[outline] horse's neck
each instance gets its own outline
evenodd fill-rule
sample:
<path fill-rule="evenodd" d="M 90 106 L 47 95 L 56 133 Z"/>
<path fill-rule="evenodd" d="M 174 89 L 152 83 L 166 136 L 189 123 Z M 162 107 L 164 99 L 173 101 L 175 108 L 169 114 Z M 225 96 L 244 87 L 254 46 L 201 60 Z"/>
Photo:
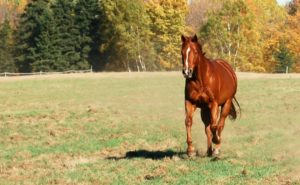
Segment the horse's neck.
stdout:
<path fill-rule="evenodd" d="M 202 88 L 205 84 L 204 83 L 206 76 L 206 75 L 208 68 L 208 62 L 206 58 L 204 57 L 206 56 L 199 56 L 198 61 L 199 59 L 197 67 L 197 74 L 195 75 L 195 79 L 199 84 Z"/>

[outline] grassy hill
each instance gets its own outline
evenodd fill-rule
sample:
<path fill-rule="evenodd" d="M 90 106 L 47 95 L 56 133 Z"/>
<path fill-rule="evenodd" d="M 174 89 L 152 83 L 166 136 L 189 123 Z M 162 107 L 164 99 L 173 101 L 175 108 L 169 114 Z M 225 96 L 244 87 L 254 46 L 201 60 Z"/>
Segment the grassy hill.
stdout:
<path fill-rule="evenodd" d="M 239 75 L 239 86 L 237 96 L 242 108 L 242 117 L 234 122 L 227 120 L 223 134 L 223 146 L 220 158 L 205 158 L 206 140 L 203 125 L 197 112 L 194 117 L 193 141 L 200 156 L 189 158 L 186 155 L 183 94 L 184 80 L 180 73 L 106 73 L 97 74 L 61 75 L 34 77 L 0 78 L 0 85 L 0 184 L 299 184 L 300 174 L 299 142 L 300 138 L 300 81 L 299 76 L 293 77 L 266 75 L 262 76 L 243 74 Z"/>

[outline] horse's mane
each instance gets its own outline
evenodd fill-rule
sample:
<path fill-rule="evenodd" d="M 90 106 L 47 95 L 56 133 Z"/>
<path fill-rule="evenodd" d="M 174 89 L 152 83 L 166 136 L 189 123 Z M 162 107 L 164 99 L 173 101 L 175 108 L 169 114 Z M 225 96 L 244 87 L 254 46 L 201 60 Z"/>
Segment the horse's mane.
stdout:
<path fill-rule="evenodd" d="M 197 51 L 198 51 L 200 55 L 201 53 L 204 57 L 206 53 L 204 52 L 203 52 L 201 43 L 198 41 L 196 42 L 194 42 L 197 47 Z"/>

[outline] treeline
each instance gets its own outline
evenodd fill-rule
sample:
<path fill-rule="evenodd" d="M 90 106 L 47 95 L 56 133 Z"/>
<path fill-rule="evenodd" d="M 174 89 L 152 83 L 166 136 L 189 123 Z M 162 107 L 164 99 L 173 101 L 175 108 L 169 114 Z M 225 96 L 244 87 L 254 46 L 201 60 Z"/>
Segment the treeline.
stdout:
<path fill-rule="evenodd" d="M 1 71 L 18 71 L 22 72 L 41 71 L 59 71 L 73 69 L 77 70 L 84 69 L 88 69 L 92 66 L 94 70 L 133 71 L 174 70 L 178 68 L 180 64 L 180 53 L 177 51 L 180 44 L 180 34 L 184 32 L 185 26 L 185 17 L 187 13 L 187 5 L 185 0 L 151 0 L 147 1 L 139 0 L 100 0 L 102 1 L 94 0 L 34 0 L 29 2 L 19 17 L 18 23 L 13 30 L 10 26 L 9 21 L 5 19 L 0 29 L 4 36 L 1 37 L 0 66 Z"/>
<path fill-rule="evenodd" d="M 294 0 L 285 7 L 279 6 L 275 0 L 183 0 L 83 0 L 21 0 L 17 1 L 0 1 L 0 73 L 5 71 L 12 72 L 59 71 L 74 69 L 79 70 L 88 69 L 92 66 L 95 71 L 143 71 L 166 70 L 177 70 L 181 68 L 180 39 L 181 34 L 191 35 L 197 33 L 200 38 L 208 57 L 215 58 L 225 58 L 236 69 L 242 71 L 271 72 L 284 72 L 287 66 L 291 72 L 300 70 L 300 0 Z"/>
<path fill-rule="evenodd" d="M 208 55 L 214 58 L 218 57 L 227 59 L 235 69 L 242 71 L 269 72 L 285 72 L 287 68 L 291 72 L 300 71 L 300 0 L 294 0 L 285 7 L 279 6 L 275 0 L 226 0 L 222 1 L 216 0 L 193 0 L 191 7 L 191 11 L 187 19 L 190 26 L 196 29 L 202 39 L 204 45 L 204 49 Z M 203 6 L 207 8 L 200 10 Z M 200 17 L 200 20 L 195 18 Z"/>

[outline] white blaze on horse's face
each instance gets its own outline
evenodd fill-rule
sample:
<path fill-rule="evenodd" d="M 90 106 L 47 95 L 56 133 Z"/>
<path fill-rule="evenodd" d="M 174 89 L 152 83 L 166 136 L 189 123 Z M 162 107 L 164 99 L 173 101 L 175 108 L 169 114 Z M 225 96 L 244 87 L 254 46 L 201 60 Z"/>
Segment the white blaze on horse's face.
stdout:
<path fill-rule="evenodd" d="M 185 78 L 191 78 L 192 76 L 192 70 L 189 65 L 189 56 L 191 49 L 189 46 L 186 51 L 186 56 L 184 65 L 183 74 Z"/>
<path fill-rule="evenodd" d="M 188 62 L 190 50 L 190 47 L 188 47 L 188 49 L 186 51 L 186 56 L 185 67 L 187 71 L 189 67 Z"/>

